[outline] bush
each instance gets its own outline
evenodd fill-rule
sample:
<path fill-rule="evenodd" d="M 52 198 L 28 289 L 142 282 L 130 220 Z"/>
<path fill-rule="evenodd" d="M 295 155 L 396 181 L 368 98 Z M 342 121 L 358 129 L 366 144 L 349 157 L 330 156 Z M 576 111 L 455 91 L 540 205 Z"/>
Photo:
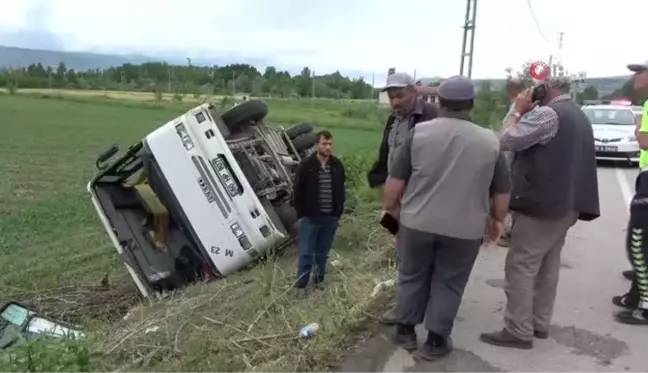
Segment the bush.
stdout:
<path fill-rule="evenodd" d="M 177 103 L 182 102 L 183 98 L 183 95 L 179 92 L 175 92 L 172 97 L 172 101 Z"/>
<path fill-rule="evenodd" d="M 386 110 L 375 105 L 359 104 L 350 105 L 341 111 L 341 115 L 344 117 L 356 119 L 370 120 L 385 121 L 388 114 L 387 110 Z"/>
<path fill-rule="evenodd" d="M 159 102 L 163 100 L 163 94 L 161 90 L 157 88 L 153 91 L 155 101 Z"/>
<path fill-rule="evenodd" d="M 345 168 L 346 180 L 346 187 L 348 191 L 359 192 L 364 187 L 368 186 L 366 178 L 367 173 L 373 163 L 373 159 L 365 151 L 364 153 L 358 152 L 355 152 L 342 155 L 341 160 Z"/>
<path fill-rule="evenodd" d="M 65 371 L 86 372 L 91 371 L 91 367 L 90 352 L 85 342 L 77 340 L 70 339 L 61 341 L 55 340 L 48 340 L 23 341 L 7 350 L 3 356 L 7 358 L 0 358 L 0 371 L 13 372 L 48 372 Z"/>

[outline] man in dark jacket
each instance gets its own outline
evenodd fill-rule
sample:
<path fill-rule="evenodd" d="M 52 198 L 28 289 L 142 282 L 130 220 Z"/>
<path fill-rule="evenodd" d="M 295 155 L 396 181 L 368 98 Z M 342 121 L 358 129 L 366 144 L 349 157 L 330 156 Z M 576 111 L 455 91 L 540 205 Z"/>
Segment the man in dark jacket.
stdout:
<path fill-rule="evenodd" d="M 417 123 L 431 120 L 437 117 L 438 111 L 435 105 L 427 102 L 420 97 L 415 86 L 415 81 L 406 73 L 397 72 L 388 76 L 386 86 L 382 89 L 387 92 L 392 110 L 384 129 L 382 140 L 380 145 L 378 157 L 367 176 L 370 187 L 374 188 L 383 186 L 391 170 L 396 149 L 409 138 L 409 132 Z M 382 322 L 388 324 L 395 324 L 397 320 L 394 315 L 394 308 L 385 312 L 382 318 Z"/>
<path fill-rule="evenodd" d="M 317 134 L 317 151 L 303 160 L 298 167 L 294 185 L 294 206 L 299 218 L 299 259 L 296 286 L 300 293 L 304 293 L 311 277 L 311 272 L 314 272 L 313 283 L 317 289 L 323 289 L 323 283 L 328 257 L 338 225 L 339 219 L 343 212 L 345 197 L 345 170 L 340 160 L 332 155 L 333 136 L 327 131 L 322 131 Z"/>
<path fill-rule="evenodd" d="M 481 341 L 498 346 L 531 350 L 534 338 L 544 339 L 548 337 L 560 272 L 561 253 L 568 231 L 578 220 L 591 221 L 600 216 L 596 159 L 592 126 L 588 118 L 572 100 L 570 93 L 570 80 L 565 77 L 554 77 L 547 84 L 547 97 L 542 107 L 532 102 L 533 88 L 519 95 L 515 102 L 515 113 L 509 117 L 509 126 L 500 137 L 501 149 L 516 152 L 512 165 L 512 193 L 510 205 L 514 222 L 511 232 L 511 246 L 507 253 L 505 268 L 507 305 L 504 317 L 505 328 L 498 332 L 482 334 Z"/>
<path fill-rule="evenodd" d="M 387 78 L 387 83 L 383 90 L 387 92 L 392 110 L 385 126 L 379 150 L 378 158 L 367 175 L 369 184 L 372 188 L 381 187 L 387 179 L 395 151 L 408 137 L 409 130 L 414 127 L 417 123 L 431 120 L 437 117 L 438 110 L 434 104 L 426 102 L 419 96 L 413 78 L 405 73 L 396 72 Z"/>

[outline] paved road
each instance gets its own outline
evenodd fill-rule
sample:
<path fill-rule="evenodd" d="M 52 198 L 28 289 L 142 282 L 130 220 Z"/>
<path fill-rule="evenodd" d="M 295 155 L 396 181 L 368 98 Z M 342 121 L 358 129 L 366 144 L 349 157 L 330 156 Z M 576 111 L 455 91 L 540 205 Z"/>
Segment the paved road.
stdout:
<path fill-rule="evenodd" d="M 416 361 L 406 351 L 394 347 L 387 338 L 390 329 L 380 329 L 375 335 L 345 359 L 341 366 L 340 371 L 373 371 L 396 372 L 453 371 L 648 371 L 648 326 L 627 326 L 613 322 L 612 313 L 618 310 L 610 301 L 611 297 L 627 290 L 630 283 L 622 278 L 621 272 L 630 268 L 624 253 L 624 234 L 628 216 L 627 208 L 637 170 L 623 165 L 607 165 L 599 167 L 599 184 L 602 216 L 594 222 L 579 222 L 571 231 L 564 249 L 560 284 L 550 338 L 546 340 L 536 340 L 534 349 L 529 351 L 500 348 L 481 343 L 477 338 L 481 332 L 495 330 L 502 327 L 502 309 L 506 301 L 503 291 L 503 264 L 507 249 L 496 247 L 484 247 L 474 270 L 460 310 L 453 335 L 455 351 L 448 358 L 433 363 Z M 421 344 L 426 331 L 419 329 Z"/>

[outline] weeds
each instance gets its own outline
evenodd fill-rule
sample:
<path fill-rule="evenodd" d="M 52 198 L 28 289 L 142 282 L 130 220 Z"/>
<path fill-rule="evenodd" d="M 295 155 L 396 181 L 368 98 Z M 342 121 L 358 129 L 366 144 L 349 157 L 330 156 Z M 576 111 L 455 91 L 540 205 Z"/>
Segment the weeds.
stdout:
<path fill-rule="evenodd" d="M 318 371 L 330 369 L 343 354 L 349 335 L 377 316 L 371 312 L 380 306 L 390 294 L 384 293 L 372 298 L 371 293 L 376 284 L 393 277 L 394 270 L 390 255 L 389 237 L 375 227 L 379 212 L 366 211 L 361 214 L 344 218 L 330 259 L 331 265 L 327 280 L 327 289 L 323 292 L 312 292 L 307 299 L 297 298 L 293 292 L 295 256 L 288 254 L 280 258 L 271 258 L 247 273 L 241 273 L 221 281 L 195 286 L 162 303 L 135 309 L 127 320 L 116 325 L 117 331 L 108 335 L 95 347 L 95 351 L 103 353 L 102 368 L 128 370 L 288 371 Z M 312 322 L 320 323 L 320 329 L 313 339 L 298 339 L 298 332 L 301 327 Z"/>
<path fill-rule="evenodd" d="M 91 361 L 91 356 L 88 344 L 84 341 L 71 339 L 60 341 L 54 343 L 50 340 L 39 339 L 29 341 L 22 339 L 17 345 L 5 353 L 4 358 L 0 358 L 0 371 L 13 372 L 58 372 L 62 371 L 75 372 L 88 372 L 92 370 Z"/>

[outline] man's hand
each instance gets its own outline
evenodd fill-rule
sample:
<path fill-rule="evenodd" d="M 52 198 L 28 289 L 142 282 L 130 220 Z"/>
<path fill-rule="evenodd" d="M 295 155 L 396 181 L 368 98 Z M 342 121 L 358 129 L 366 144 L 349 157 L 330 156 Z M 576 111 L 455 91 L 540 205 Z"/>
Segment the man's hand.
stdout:
<path fill-rule="evenodd" d="M 397 209 L 386 211 L 388 210 L 382 210 L 381 213 L 380 219 L 382 220 L 387 213 L 397 220 L 399 220 L 399 210 Z"/>
<path fill-rule="evenodd" d="M 501 237 L 504 233 L 505 227 L 503 222 L 490 217 L 487 221 L 485 232 L 485 243 L 490 244 L 496 242 L 498 242 Z"/>
<path fill-rule="evenodd" d="M 538 101 L 534 102 L 532 101 L 533 95 L 533 88 L 529 88 L 519 94 L 515 100 L 514 106 L 516 113 L 522 115 L 528 112 L 537 106 L 539 103 Z"/>

